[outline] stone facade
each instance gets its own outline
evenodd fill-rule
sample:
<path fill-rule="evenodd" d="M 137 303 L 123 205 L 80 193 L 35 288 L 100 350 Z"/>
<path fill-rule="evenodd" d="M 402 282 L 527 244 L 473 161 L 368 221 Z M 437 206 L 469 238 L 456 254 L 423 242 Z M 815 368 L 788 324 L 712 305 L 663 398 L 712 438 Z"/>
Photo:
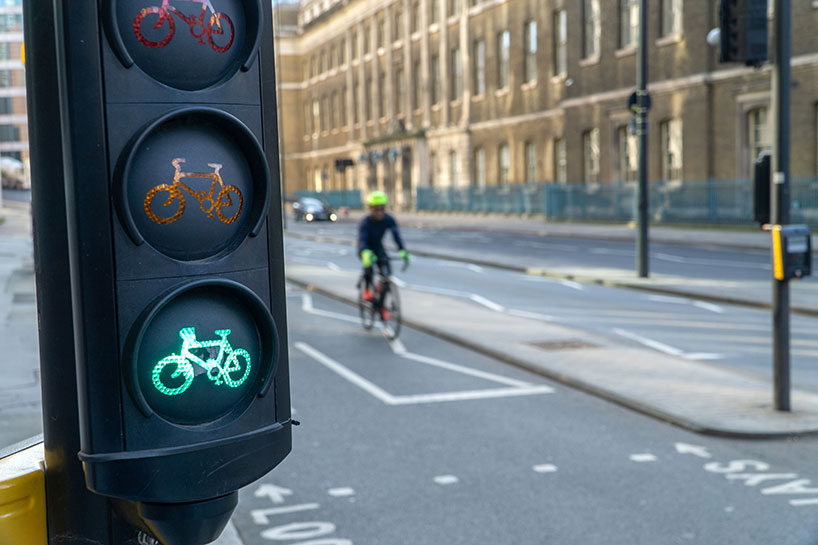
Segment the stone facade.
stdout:
<path fill-rule="evenodd" d="M 300 5 L 279 6 L 279 30 L 277 42 L 281 104 L 281 137 L 286 190 L 383 189 L 392 195 L 397 205 L 410 207 L 416 187 L 527 182 L 632 182 L 635 147 L 628 128 L 632 116 L 626 104 L 636 82 L 635 0 L 303 0 Z M 718 23 L 716 3 L 711 0 L 658 0 L 649 2 L 649 87 L 654 103 L 649 115 L 649 180 L 672 182 L 748 178 L 754 154 L 770 145 L 770 69 L 718 64 L 717 51 L 706 43 L 705 36 Z M 818 163 L 818 1 L 793 2 L 792 176 L 815 177 Z"/>

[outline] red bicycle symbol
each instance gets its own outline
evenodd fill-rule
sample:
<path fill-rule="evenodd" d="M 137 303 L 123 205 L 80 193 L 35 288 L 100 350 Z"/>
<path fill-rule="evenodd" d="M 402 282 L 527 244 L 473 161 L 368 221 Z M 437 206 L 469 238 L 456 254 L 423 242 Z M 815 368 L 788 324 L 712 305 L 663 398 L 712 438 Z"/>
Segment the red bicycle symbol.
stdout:
<path fill-rule="evenodd" d="M 162 0 L 161 7 L 152 6 L 142 9 L 135 19 L 133 25 L 134 32 L 140 43 L 149 48 L 161 48 L 168 44 L 175 34 L 175 22 L 171 15 L 174 14 L 189 25 L 192 36 L 198 39 L 200 44 L 204 44 L 205 35 L 211 48 L 220 53 L 224 53 L 231 47 L 234 37 L 234 29 L 232 21 L 225 13 L 215 12 L 210 0 L 187 0 L 202 4 L 202 8 L 198 18 L 186 15 L 170 4 L 170 0 Z M 145 37 L 142 31 L 142 24 L 148 25 L 154 30 L 161 29 L 166 22 L 168 26 L 167 35 L 159 41 L 153 41 Z M 206 25 L 204 21 L 205 13 L 209 9 L 212 13 Z M 158 15 L 157 20 L 151 25 L 152 14 Z M 225 33 L 225 29 L 229 30 L 229 36 Z M 225 37 L 216 39 L 213 37 Z"/>

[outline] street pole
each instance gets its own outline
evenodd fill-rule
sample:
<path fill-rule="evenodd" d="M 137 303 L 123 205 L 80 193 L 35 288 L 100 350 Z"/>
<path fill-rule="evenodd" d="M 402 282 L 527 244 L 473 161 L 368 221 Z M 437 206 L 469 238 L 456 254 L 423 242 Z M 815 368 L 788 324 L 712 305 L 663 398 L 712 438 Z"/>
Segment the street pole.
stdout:
<path fill-rule="evenodd" d="M 774 121 L 774 130 L 772 163 L 773 181 L 771 188 L 771 221 L 773 225 L 784 225 L 790 223 L 790 191 L 789 187 L 790 161 L 790 107 L 791 75 L 790 62 L 791 52 L 790 23 L 791 9 L 790 0 L 775 0 L 774 11 L 774 31 L 775 46 L 772 85 L 772 117 Z M 790 297 L 788 280 L 778 280 L 773 277 L 773 354 L 774 376 L 774 400 L 775 410 L 790 412 Z"/>
<path fill-rule="evenodd" d="M 647 180 L 648 136 L 647 114 L 649 105 L 648 101 L 647 82 L 648 78 L 647 73 L 648 68 L 647 57 L 647 33 L 648 25 L 647 0 L 640 0 L 639 6 L 640 12 L 640 24 L 637 69 L 637 101 L 636 130 L 638 137 L 639 170 L 638 195 L 637 239 L 636 243 L 637 257 L 637 271 L 640 278 L 648 278 L 648 191 Z"/>

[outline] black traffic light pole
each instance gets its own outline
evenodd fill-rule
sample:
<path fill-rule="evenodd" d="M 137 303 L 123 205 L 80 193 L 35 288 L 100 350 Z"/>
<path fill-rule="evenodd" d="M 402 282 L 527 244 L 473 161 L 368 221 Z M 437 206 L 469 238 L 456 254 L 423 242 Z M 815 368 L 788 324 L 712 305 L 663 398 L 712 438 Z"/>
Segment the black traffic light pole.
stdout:
<path fill-rule="evenodd" d="M 791 71 L 790 64 L 791 48 L 790 27 L 791 7 L 790 0 L 775 0 L 774 17 L 775 54 L 773 66 L 772 93 L 773 97 L 772 108 L 775 131 L 773 141 L 773 152 L 771 196 L 771 220 L 773 225 L 784 225 L 790 223 L 790 194 L 789 185 L 790 163 L 790 103 Z M 773 278 L 773 354 L 774 376 L 774 406 L 777 411 L 790 411 L 790 302 L 789 281 Z"/>
<path fill-rule="evenodd" d="M 64 180 L 61 141 L 59 135 L 60 117 L 53 3 L 49 0 L 28 0 L 23 4 L 25 21 L 27 103 L 32 179 L 32 209 L 38 314 L 46 483 L 47 529 L 49 543 L 64 545 L 84 543 L 108 543 L 108 503 L 106 499 L 90 492 L 85 485 L 85 477 L 76 454 L 80 449 L 76 371 L 74 355 L 73 317 L 70 283 Z"/>
<path fill-rule="evenodd" d="M 638 139 L 639 169 L 638 194 L 637 239 L 637 271 L 639 277 L 644 278 L 649 276 L 648 225 L 648 175 L 647 171 L 648 159 L 648 127 L 647 114 L 649 101 L 647 88 L 648 76 L 647 39 L 648 19 L 647 0 L 640 0 L 640 36 L 638 49 L 637 70 L 637 105 L 636 128 Z"/>

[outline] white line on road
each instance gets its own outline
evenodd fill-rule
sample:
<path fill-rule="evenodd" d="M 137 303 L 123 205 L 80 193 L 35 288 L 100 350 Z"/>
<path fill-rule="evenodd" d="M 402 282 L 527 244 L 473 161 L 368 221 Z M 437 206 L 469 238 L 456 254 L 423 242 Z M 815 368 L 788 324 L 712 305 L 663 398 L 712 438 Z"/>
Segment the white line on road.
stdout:
<path fill-rule="evenodd" d="M 437 476 L 433 479 L 437 484 L 444 485 L 449 485 L 458 483 L 459 479 L 455 476 L 451 475 L 440 475 L 442 476 Z"/>
<path fill-rule="evenodd" d="M 391 276 L 391 281 L 396 285 L 401 288 L 407 287 L 407 283 L 401 279 L 395 276 Z"/>
<path fill-rule="evenodd" d="M 509 309 L 507 312 L 508 314 L 520 317 L 543 321 L 550 322 L 558 321 L 554 316 L 532 312 L 521 310 Z"/>
<path fill-rule="evenodd" d="M 658 302 L 677 304 L 685 304 L 690 302 L 690 300 L 686 298 L 675 297 L 671 296 L 659 295 L 648 295 L 646 298 L 651 301 Z"/>
<path fill-rule="evenodd" d="M 251 515 L 255 523 L 261 525 L 265 525 L 269 523 L 268 517 L 277 515 L 293 513 L 302 511 L 318 509 L 320 504 L 314 503 L 289 506 L 277 507 L 262 509 L 252 510 Z"/>
<path fill-rule="evenodd" d="M 503 312 L 506 310 L 503 306 L 477 294 L 471 294 L 469 297 L 470 300 L 481 305 L 498 312 Z"/>
<path fill-rule="evenodd" d="M 580 291 L 584 290 L 584 286 L 581 284 L 577 282 L 565 279 L 560 279 L 559 283 L 567 287 Z"/>
<path fill-rule="evenodd" d="M 392 395 L 318 350 L 303 342 L 297 342 L 293 344 L 296 348 L 384 403 L 391 406 L 456 401 L 499 398 L 553 393 L 554 389 L 549 386 L 538 386 L 532 385 L 523 387 L 499 388 L 482 390 L 399 396 Z"/>
<path fill-rule="evenodd" d="M 683 357 L 687 359 L 698 360 L 713 360 L 722 358 L 721 354 L 707 353 L 686 353 L 682 350 L 654 340 L 617 328 L 612 330 L 618 335 L 629 339 L 648 347 L 673 356 Z"/>
<path fill-rule="evenodd" d="M 360 319 L 347 315 L 324 310 L 316 309 L 313 306 L 311 293 L 304 293 L 302 296 L 302 309 L 306 312 L 315 315 L 326 317 L 357 324 L 360 323 Z"/>
<path fill-rule="evenodd" d="M 550 464 L 541 464 L 533 466 L 533 470 L 538 473 L 552 473 L 557 471 L 557 466 Z"/>
<path fill-rule="evenodd" d="M 328 494 L 333 497 L 347 497 L 355 495 L 355 491 L 349 487 L 340 487 L 338 488 L 333 488 L 328 490 Z"/>
<path fill-rule="evenodd" d="M 807 498 L 803 499 L 797 499 L 789 500 L 790 505 L 795 506 L 801 506 L 818 505 L 818 498 Z"/>
<path fill-rule="evenodd" d="M 483 273 L 485 272 L 483 268 L 477 265 L 473 264 L 467 264 L 467 269 L 476 273 Z"/>
<path fill-rule="evenodd" d="M 692 304 L 699 308 L 710 311 L 716 313 L 724 313 L 724 309 L 720 306 L 715 304 L 702 301 L 696 301 Z"/>
<path fill-rule="evenodd" d="M 345 269 L 343 269 L 339 266 L 336 264 L 332 262 L 328 262 L 327 265 L 327 266 L 329 269 L 337 272 L 338 271 L 342 271 Z"/>
<path fill-rule="evenodd" d="M 634 454 L 629 457 L 631 461 L 639 463 L 652 462 L 657 460 L 657 457 L 655 455 L 648 453 L 644 453 L 640 454 Z"/>
<path fill-rule="evenodd" d="M 624 250 L 620 250 L 608 248 L 596 247 L 590 250 L 590 253 L 594 254 L 603 255 L 614 255 L 627 256 L 629 257 L 634 255 L 634 251 Z"/>

